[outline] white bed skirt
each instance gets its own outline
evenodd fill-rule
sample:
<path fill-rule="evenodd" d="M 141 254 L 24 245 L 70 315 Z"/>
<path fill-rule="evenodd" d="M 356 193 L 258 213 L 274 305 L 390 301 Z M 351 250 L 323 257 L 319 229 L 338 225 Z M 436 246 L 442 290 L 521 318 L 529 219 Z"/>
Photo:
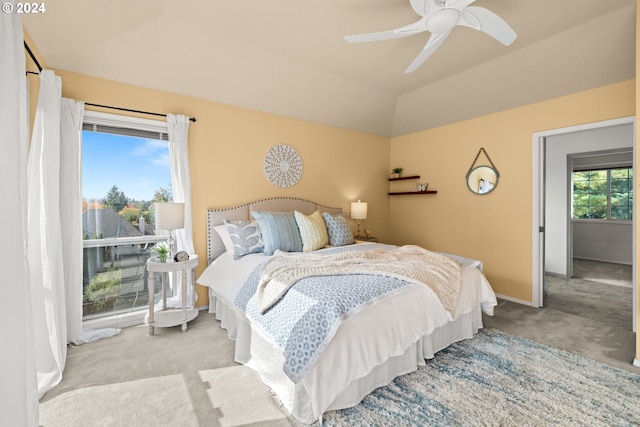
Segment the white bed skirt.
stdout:
<path fill-rule="evenodd" d="M 298 420 L 304 423 L 311 423 L 320 419 L 325 411 L 341 409 L 357 405 L 367 395 L 377 388 L 389 384 L 395 377 L 415 371 L 418 366 L 425 365 L 425 359 L 433 358 L 435 353 L 460 340 L 472 338 L 482 326 L 482 315 L 481 306 L 477 305 L 471 312 L 457 316 L 456 320 L 434 329 L 431 333 L 424 335 L 410 346 L 372 367 L 361 367 L 360 372 L 348 372 L 354 378 L 345 385 L 333 385 L 334 381 L 327 381 L 327 376 L 334 378 L 343 378 L 343 359 L 349 359 L 344 350 L 349 344 L 344 340 L 360 328 L 366 328 L 366 317 L 358 316 L 345 320 L 320 360 L 311 369 L 301 382 L 295 384 L 289 379 L 281 368 L 284 360 L 281 351 L 252 330 L 249 322 L 242 312 L 216 295 L 213 289 L 209 288 L 209 312 L 213 313 L 221 323 L 221 327 L 227 330 L 229 338 L 236 342 L 234 361 L 247 365 L 258 372 L 263 382 L 272 389 L 286 409 Z M 374 305 L 360 313 L 376 317 L 384 314 L 374 312 L 378 308 Z"/>

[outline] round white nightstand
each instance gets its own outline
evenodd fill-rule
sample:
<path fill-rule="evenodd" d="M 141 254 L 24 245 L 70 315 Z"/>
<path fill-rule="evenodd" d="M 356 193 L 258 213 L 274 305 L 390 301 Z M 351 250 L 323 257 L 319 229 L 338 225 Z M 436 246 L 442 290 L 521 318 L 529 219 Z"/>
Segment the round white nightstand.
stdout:
<path fill-rule="evenodd" d="M 193 270 L 198 264 L 198 255 L 194 254 L 189 254 L 189 260 L 181 262 L 160 262 L 158 257 L 149 258 L 145 266 L 149 272 L 148 286 L 149 294 L 149 313 L 148 318 L 149 334 L 153 336 L 155 327 L 170 327 L 182 324 L 182 333 L 186 332 L 187 328 L 187 323 L 197 317 L 199 311 L 195 308 L 187 308 L 187 297 L 188 275 L 193 275 Z M 182 281 L 181 308 L 167 309 L 166 298 L 166 292 L 169 273 L 173 273 L 176 284 L 178 279 Z M 154 311 L 155 273 L 162 273 L 162 310 Z M 192 277 L 191 283 L 195 295 L 195 279 Z"/>

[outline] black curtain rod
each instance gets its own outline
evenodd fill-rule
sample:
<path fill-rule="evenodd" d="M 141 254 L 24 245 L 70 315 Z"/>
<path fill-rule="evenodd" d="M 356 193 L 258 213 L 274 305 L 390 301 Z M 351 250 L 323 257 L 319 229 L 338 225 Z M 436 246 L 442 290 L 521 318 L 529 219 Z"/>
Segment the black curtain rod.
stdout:
<path fill-rule="evenodd" d="M 137 110 L 122 108 L 90 103 L 85 103 L 85 105 L 103 108 L 111 109 L 136 113 L 150 115 L 165 117 L 167 116 L 166 114 L 156 113 Z M 24 41 L 24 46 L 27 52 L 37 67 L 39 71 L 42 71 L 42 67 L 31 50 L 26 41 Z M 192 117 L 188 119 L 195 123 L 197 118 Z M 32 71 L 27 71 L 27 73 L 32 74 L 39 74 Z"/>
<path fill-rule="evenodd" d="M 112 109 L 116 110 L 136 113 L 150 115 L 163 117 L 167 117 L 167 114 L 157 113 L 138 110 L 110 106 L 91 103 L 85 102 L 85 105 L 102 108 Z M 194 117 L 190 117 L 189 120 L 195 123 L 196 122 L 196 118 Z"/>
<path fill-rule="evenodd" d="M 37 67 L 39 71 L 42 71 L 42 67 L 39 62 L 36 58 L 32 51 L 28 45 L 26 41 L 24 41 L 24 46 L 27 52 Z M 28 73 L 31 73 L 36 74 L 38 73 L 28 71 Z"/>

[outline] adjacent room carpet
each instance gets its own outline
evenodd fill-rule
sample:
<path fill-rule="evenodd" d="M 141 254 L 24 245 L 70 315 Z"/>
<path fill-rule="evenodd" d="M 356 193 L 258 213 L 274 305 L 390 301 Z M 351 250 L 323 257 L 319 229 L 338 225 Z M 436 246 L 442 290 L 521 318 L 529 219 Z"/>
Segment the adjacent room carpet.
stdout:
<path fill-rule="evenodd" d="M 640 425 L 640 375 L 625 371 L 570 353 L 488 328 L 480 331 L 476 339 L 462 341 L 440 352 L 422 368 L 415 372 L 395 379 L 390 385 L 375 390 L 356 407 L 327 413 L 323 418 L 323 426 L 533 426 L 560 425 L 583 426 L 625 426 Z"/>

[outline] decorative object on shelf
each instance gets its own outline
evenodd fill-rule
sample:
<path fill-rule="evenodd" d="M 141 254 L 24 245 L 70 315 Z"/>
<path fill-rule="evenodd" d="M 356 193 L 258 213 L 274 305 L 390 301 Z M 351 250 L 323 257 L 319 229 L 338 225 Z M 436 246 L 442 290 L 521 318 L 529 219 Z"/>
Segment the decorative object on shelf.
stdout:
<path fill-rule="evenodd" d="M 428 185 L 428 183 L 424 183 L 424 184 L 417 183 L 416 186 L 416 191 L 420 192 L 424 192 L 427 191 Z"/>
<path fill-rule="evenodd" d="M 169 231 L 169 259 L 173 259 L 174 250 L 173 245 L 173 230 L 184 228 L 184 203 L 178 203 L 167 202 L 163 203 L 155 203 L 155 216 L 156 230 L 165 230 Z"/>
<path fill-rule="evenodd" d="M 470 191 L 475 194 L 482 195 L 487 194 L 493 191 L 497 185 L 499 177 L 499 173 L 485 149 L 481 146 L 466 176 L 467 185 Z M 481 153 L 485 153 L 484 154 L 491 165 L 481 165 L 475 166 L 478 159 Z"/>
<path fill-rule="evenodd" d="M 151 252 L 155 252 L 159 255 L 158 256 L 160 262 L 165 263 L 167 259 L 167 255 L 169 252 L 169 247 L 165 242 L 161 242 L 149 248 L 150 253 Z"/>
<path fill-rule="evenodd" d="M 302 175 L 303 170 L 303 166 L 301 158 L 299 154 L 292 146 L 284 144 L 278 144 L 269 149 L 264 159 L 264 171 L 269 181 L 276 186 L 282 188 L 287 188 L 291 187 L 297 183 Z"/>
<path fill-rule="evenodd" d="M 365 236 L 367 238 L 369 238 L 371 233 L 371 230 L 367 229 L 364 230 Z"/>
<path fill-rule="evenodd" d="M 362 219 L 367 219 L 367 211 L 368 207 L 367 202 L 362 202 L 359 200 L 356 202 L 351 202 L 351 218 L 356 219 L 357 225 L 357 233 L 356 238 L 361 237 L 360 230 L 360 224 Z"/>
<path fill-rule="evenodd" d="M 401 167 L 396 167 L 391 170 L 391 178 L 400 178 L 401 174 L 404 169 Z"/>
<path fill-rule="evenodd" d="M 189 256 L 187 252 L 183 251 L 179 251 L 174 257 L 174 261 L 177 262 L 183 262 L 189 260 Z"/>

